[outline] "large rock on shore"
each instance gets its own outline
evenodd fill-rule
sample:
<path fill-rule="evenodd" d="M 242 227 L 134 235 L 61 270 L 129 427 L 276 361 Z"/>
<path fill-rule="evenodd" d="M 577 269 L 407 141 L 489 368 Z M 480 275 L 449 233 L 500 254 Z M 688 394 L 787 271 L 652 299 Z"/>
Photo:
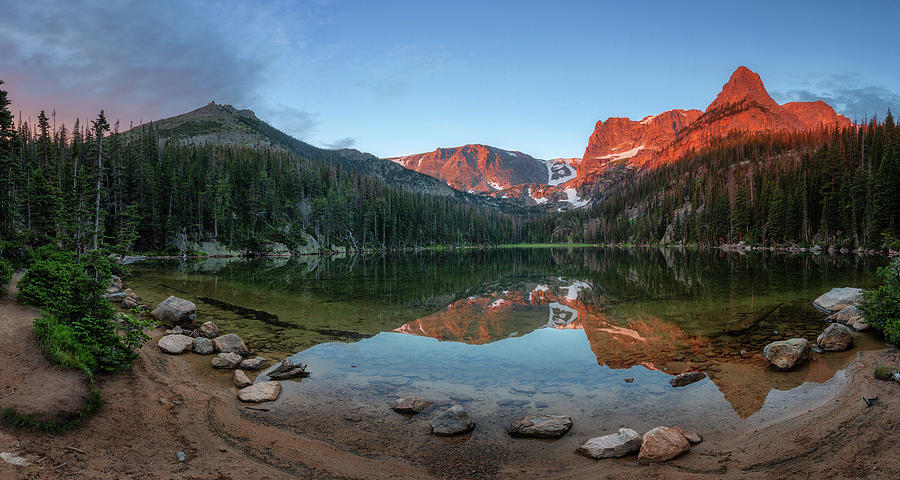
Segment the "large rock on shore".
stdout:
<path fill-rule="evenodd" d="M 638 458 L 641 463 L 660 462 L 666 461 L 674 458 L 690 450 L 690 444 L 683 434 L 674 429 L 662 426 L 653 429 L 644 434 Z"/>
<path fill-rule="evenodd" d="M 217 352 L 224 353 L 235 353 L 241 355 L 248 355 L 249 351 L 241 338 L 235 334 L 226 334 L 213 339 L 213 343 Z"/>
<path fill-rule="evenodd" d="M 238 393 L 238 399 L 244 402 L 254 402 L 256 403 L 276 400 L 280 394 L 282 387 L 279 381 L 267 381 L 248 386 L 242 389 Z"/>
<path fill-rule="evenodd" d="M 822 310 L 831 313 L 835 313 L 847 307 L 855 305 L 862 301 L 862 289 L 847 287 L 842 288 L 835 288 L 817 298 L 812 304 Z"/>
<path fill-rule="evenodd" d="M 863 313 L 857 306 L 852 305 L 842 309 L 836 313 L 835 313 L 826 318 L 830 322 L 837 323 L 850 326 L 863 318 Z"/>
<path fill-rule="evenodd" d="M 847 349 L 852 345 L 853 341 L 852 332 L 847 326 L 835 323 L 833 323 L 826 328 L 823 333 L 817 337 L 817 345 L 827 351 L 842 351 Z"/>
<path fill-rule="evenodd" d="M 140 303 L 140 298 L 129 288 L 125 290 L 125 296 L 122 298 L 121 303 L 122 308 L 129 309 L 135 308 Z"/>
<path fill-rule="evenodd" d="M 801 338 L 793 338 L 788 340 L 772 342 L 764 347 L 763 356 L 775 367 L 782 370 L 789 370 L 794 368 L 808 359 L 810 348 L 809 340 Z"/>
<path fill-rule="evenodd" d="M 466 433 L 474 429 L 475 423 L 469 416 L 463 407 L 459 405 L 453 405 L 447 410 L 432 418 L 429 422 L 432 431 L 435 435 L 444 436 L 449 436 Z"/>
<path fill-rule="evenodd" d="M 252 383 L 246 373 L 239 369 L 234 371 L 233 381 L 236 387 L 242 389 L 252 385 Z"/>
<path fill-rule="evenodd" d="M 220 353 L 212 359 L 211 363 L 214 368 L 229 369 L 233 369 L 238 367 L 242 359 L 241 355 L 231 352 L 226 353 Z"/>
<path fill-rule="evenodd" d="M 265 358 L 257 356 L 257 357 L 250 359 L 246 359 L 242 360 L 240 364 L 240 368 L 248 370 L 258 370 L 264 367 L 268 362 Z"/>
<path fill-rule="evenodd" d="M 556 439 L 565 435 L 573 425 L 572 419 L 568 416 L 552 415 L 532 415 L 516 421 L 507 426 L 507 431 L 511 436 L 518 437 Z"/>
<path fill-rule="evenodd" d="M 686 372 L 679 374 L 672 378 L 671 378 L 669 382 L 671 386 L 675 387 L 679 387 L 688 385 L 699 381 L 707 377 L 704 372 L 699 372 L 695 371 L 693 372 Z"/>
<path fill-rule="evenodd" d="M 158 342 L 158 347 L 162 352 L 172 354 L 180 354 L 186 351 L 191 351 L 194 339 L 188 336 L 178 334 L 164 335 Z"/>
<path fill-rule="evenodd" d="M 193 348 L 194 352 L 199 354 L 206 355 L 211 354 L 215 351 L 215 347 L 210 339 L 203 337 L 198 337 L 193 339 Z"/>
<path fill-rule="evenodd" d="M 616 458 L 634 454 L 640 450 L 642 443 L 642 436 L 632 429 L 624 428 L 620 428 L 617 433 L 592 438 L 576 449 L 576 452 L 591 458 L 597 459 L 604 458 Z"/>
<path fill-rule="evenodd" d="M 193 302 L 172 296 L 170 296 L 159 304 L 150 312 L 150 316 L 170 328 L 178 325 L 193 328 L 196 317 L 196 306 Z"/>
<path fill-rule="evenodd" d="M 415 396 L 405 397 L 393 400 L 391 408 L 399 413 L 416 414 L 431 406 L 434 402 Z"/>

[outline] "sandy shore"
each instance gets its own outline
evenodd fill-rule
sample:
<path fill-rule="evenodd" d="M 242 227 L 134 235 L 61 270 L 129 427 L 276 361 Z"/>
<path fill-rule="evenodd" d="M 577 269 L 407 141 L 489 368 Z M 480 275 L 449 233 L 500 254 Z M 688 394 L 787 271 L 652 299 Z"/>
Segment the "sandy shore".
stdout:
<path fill-rule="evenodd" d="M 782 422 L 722 440 L 711 439 L 693 447 L 688 454 L 662 465 L 639 466 L 635 458 L 595 461 L 574 454 L 555 458 L 523 458 L 501 450 L 473 452 L 460 442 L 444 441 L 422 434 L 422 440 L 434 454 L 412 455 L 388 432 L 375 430 L 358 420 L 342 422 L 341 405 L 316 406 L 317 414 L 334 416 L 339 434 L 324 438 L 280 428 L 266 419 L 266 412 L 249 410 L 235 400 L 234 390 L 223 378 L 225 372 L 202 375 L 205 364 L 192 355 L 172 356 L 161 354 L 153 343 L 149 343 L 129 372 L 97 379 L 107 405 L 73 432 L 54 436 L 27 430 L 0 429 L 0 452 L 12 452 L 29 460 L 32 466 L 18 467 L 0 461 L 0 478 L 131 479 L 181 478 L 196 479 L 366 478 L 371 479 L 456 478 L 617 478 L 621 479 L 690 478 L 900 478 L 900 461 L 896 413 L 900 403 L 900 383 L 875 381 L 871 372 L 875 365 L 900 366 L 900 352 L 893 348 L 860 353 L 845 371 L 849 380 L 832 401 Z M 39 313 L 8 298 L 0 300 L 0 393 L 17 392 L 0 399 L 0 408 L 12 407 L 45 418 L 59 418 L 59 412 L 77 409 L 88 388 L 79 374 L 54 367 L 43 358 L 33 338 L 30 324 Z M 366 437 L 381 436 L 384 446 L 378 454 L 354 447 L 360 429 L 366 429 Z M 877 396 L 879 400 L 868 408 L 861 398 Z M 184 451 L 187 461 L 176 463 L 175 452 Z"/>

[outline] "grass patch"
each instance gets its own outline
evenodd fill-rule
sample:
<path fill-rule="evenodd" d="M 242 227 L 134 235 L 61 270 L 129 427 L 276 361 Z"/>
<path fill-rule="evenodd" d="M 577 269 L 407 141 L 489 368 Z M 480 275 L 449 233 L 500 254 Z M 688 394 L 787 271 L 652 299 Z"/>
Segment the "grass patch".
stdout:
<path fill-rule="evenodd" d="M 44 354 L 53 362 L 64 367 L 83 371 L 90 380 L 97 366 L 97 362 L 93 354 L 83 343 L 78 340 L 76 332 L 73 327 L 61 323 L 53 315 L 46 315 L 34 321 L 34 334 Z"/>
<path fill-rule="evenodd" d="M 25 428 L 53 434 L 62 433 L 71 430 L 76 427 L 86 418 L 97 412 L 104 404 L 100 390 L 91 388 L 90 396 L 80 408 L 78 411 L 72 414 L 71 418 L 63 422 L 48 421 L 38 420 L 26 415 L 21 414 L 14 409 L 10 408 L 4 409 L 0 415 L 0 420 L 6 425 L 12 428 Z"/>

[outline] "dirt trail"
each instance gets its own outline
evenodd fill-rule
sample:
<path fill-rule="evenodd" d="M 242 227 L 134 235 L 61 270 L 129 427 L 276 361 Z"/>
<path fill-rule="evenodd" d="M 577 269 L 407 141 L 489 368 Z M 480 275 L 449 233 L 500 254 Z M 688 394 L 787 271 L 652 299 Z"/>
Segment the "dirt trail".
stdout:
<path fill-rule="evenodd" d="M 18 454 L 33 462 L 30 467 L 15 467 L 0 460 L 0 479 L 159 479 L 358 479 L 485 478 L 484 470 L 473 469 L 453 453 L 459 448 L 450 442 L 428 459 L 406 458 L 404 452 L 387 449 L 391 455 L 360 455 L 340 442 L 312 438 L 271 426 L 264 412 L 248 410 L 236 402 L 233 388 L 214 378 L 197 374 L 198 363 L 189 356 L 165 356 L 151 343 L 144 348 L 132 371 L 96 380 L 107 405 L 80 428 L 54 438 L 34 431 L 0 429 L 0 451 Z M 516 458 L 496 459 L 489 478 L 612 478 L 621 479 L 756 478 L 768 480 L 786 478 L 900 478 L 900 446 L 896 413 L 900 407 L 900 384 L 872 379 L 873 365 L 900 365 L 900 352 L 892 349 L 864 352 L 846 370 L 849 380 L 838 396 L 823 406 L 789 420 L 720 442 L 706 441 L 694 447 L 690 453 L 663 465 L 640 466 L 634 458 L 593 461 L 577 455 L 545 461 L 540 471 L 527 468 Z M 77 408 L 87 389 L 79 374 L 52 367 L 43 359 L 31 333 L 30 324 L 38 312 L 6 299 L 0 305 L 0 395 L 15 388 L 17 393 L 0 400 L 0 406 L 15 406 L 33 412 L 50 412 L 54 407 Z M 868 409 L 861 397 L 879 397 L 879 401 Z M 184 451 L 188 460 L 180 464 L 174 459 L 176 451 Z M 356 425 L 349 425 L 342 438 L 352 438 Z M 435 460 L 444 457 L 446 465 L 435 468 Z M 324 407 L 338 414 L 339 406 Z"/>

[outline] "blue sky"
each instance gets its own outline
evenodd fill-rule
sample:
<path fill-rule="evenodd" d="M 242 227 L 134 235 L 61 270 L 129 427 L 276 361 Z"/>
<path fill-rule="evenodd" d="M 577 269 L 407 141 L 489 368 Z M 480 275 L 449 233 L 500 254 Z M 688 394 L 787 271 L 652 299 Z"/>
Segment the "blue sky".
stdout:
<path fill-rule="evenodd" d="M 262 119 L 317 146 L 350 146 L 382 156 L 402 155 L 469 143 L 484 143 L 547 158 L 581 156 L 595 122 L 610 116 L 641 117 L 673 108 L 706 108 L 736 66 L 745 65 L 760 74 L 777 101 L 824 99 L 849 116 L 884 115 L 886 107 L 900 108 L 900 63 L 895 50 L 900 4 L 893 2 L 567 2 L 383 1 L 224 2 L 214 10 L 205 2 L 56 2 L 37 0 L 3 6 L 0 30 L 0 74 L 16 108 L 32 119 L 40 108 L 56 108 L 59 122 L 94 116 L 101 107 L 124 124 L 183 113 L 213 100 L 255 110 Z"/>

